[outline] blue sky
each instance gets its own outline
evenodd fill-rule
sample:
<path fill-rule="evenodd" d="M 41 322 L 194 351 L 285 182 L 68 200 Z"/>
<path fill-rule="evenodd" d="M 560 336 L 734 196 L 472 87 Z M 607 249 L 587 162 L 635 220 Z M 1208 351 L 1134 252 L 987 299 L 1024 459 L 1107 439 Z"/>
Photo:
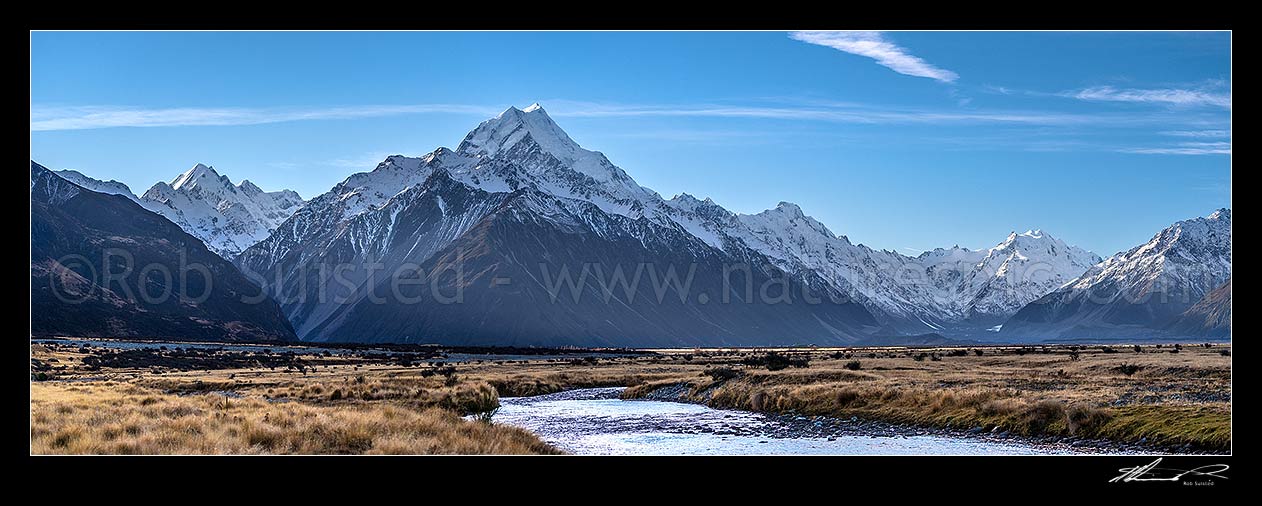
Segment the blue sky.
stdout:
<path fill-rule="evenodd" d="M 604 153 L 639 182 L 668 197 L 683 192 L 712 199 L 736 212 L 753 213 L 789 200 L 852 241 L 910 254 L 940 246 L 992 247 L 1010 231 L 1037 228 L 1105 256 L 1140 243 L 1169 223 L 1230 206 L 1230 33 L 919 32 L 856 33 L 720 32 L 584 32 L 88 33 L 35 32 L 31 37 L 31 158 L 45 165 L 126 182 L 137 194 L 201 161 L 236 180 L 249 179 L 266 189 L 293 188 L 309 199 L 355 172 L 370 170 L 387 154 L 422 155 L 439 146 L 453 147 L 480 121 L 508 107 L 540 102 L 575 141 Z"/>

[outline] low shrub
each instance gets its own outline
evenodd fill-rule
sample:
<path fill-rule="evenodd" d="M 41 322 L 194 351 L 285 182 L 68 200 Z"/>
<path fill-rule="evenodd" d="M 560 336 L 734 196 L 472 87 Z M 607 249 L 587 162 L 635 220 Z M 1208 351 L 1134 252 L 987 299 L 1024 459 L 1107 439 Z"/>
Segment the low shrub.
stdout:
<path fill-rule="evenodd" d="M 740 377 L 743 373 L 739 370 L 727 367 L 716 367 L 714 368 L 706 369 L 703 374 L 710 377 L 715 381 L 724 381 Z"/>

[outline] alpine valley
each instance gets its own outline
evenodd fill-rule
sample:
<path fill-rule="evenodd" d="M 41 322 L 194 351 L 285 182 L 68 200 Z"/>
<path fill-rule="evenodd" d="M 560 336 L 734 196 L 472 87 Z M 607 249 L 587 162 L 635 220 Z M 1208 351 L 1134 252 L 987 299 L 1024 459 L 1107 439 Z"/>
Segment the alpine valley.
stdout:
<path fill-rule="evenodd" d="M 913 257 L 852 242 L 787 202 L 757 214 L 736 214 L 709 200 L 682 194 L 668 199 L 640 185 L 602 154 L 579 146 L 537 105 L 509 109 L 473 129 L 455 149 L 439 148 L 421 157 L 389 156 L 371 171 L 355 174 L 307 202 L 292 191 L 265 192 L 246 180 L 237 185 L 201 163 L 168 183 L 160 182 L 138 197 L 120 182 L 95 180 L 72 170 L 55 172 L 78 192 L 122 195 L 136 204 L 127 212 L 159 214 L 202 243 L 266 291 L 288 321 L 259 320 L 275 327 L 275 335 L 322 342 L 645 347 L 783 345 L 920 344 L 959 340 L 1024 342 L 1051 339 L 1230 337 L 1230 209 L 1174 224 L 1147 243 L 1105 259 L 1039 230 L 1012 233 L 988 249 L 940 248 Z M 32 255 L 33 296 L 54 265 L 41 257 L 38 280 Z M 114 240 L 139 240 L 131 230 L 110 231 Z M 61 219 L 48 211 L 40 219 Z"/>

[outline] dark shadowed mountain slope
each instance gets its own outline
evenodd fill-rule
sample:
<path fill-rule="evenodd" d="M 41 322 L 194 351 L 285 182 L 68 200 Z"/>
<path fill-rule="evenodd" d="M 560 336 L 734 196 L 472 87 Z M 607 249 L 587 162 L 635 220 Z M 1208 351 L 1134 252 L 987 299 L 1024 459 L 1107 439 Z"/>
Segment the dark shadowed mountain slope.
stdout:
<path fill-rule="evenodd" d="M 230 263 L 211 252 L 199 241 L 162 216 L 148 211 L 127 197 L 93 192 L 62 179 L 34 161 L 31 165 L 31 335 L 154 338 L 189 340 L 274 341 L 291 340 L 296 337 L 279 308 Z"/>
<path fill-rule="evenodd" d="M 1232 310 L 1231 281 L 1229 278 L 1226 283 L 1215 289 L 1186 311 L 1169 327 L 1171 331 L 1181 335 L 1198 336 L 1221 338 L 1231 336 L 1231 322 Z"/>
<path fill-rule="evenodd" d="M 854 343 L 876 327 L 876 320 L 860 305 L 849 301 L 822 283 L 793 278 L 760 257 L 738 258 L 674 229 L 662 229 L 648 222 L 604 213 L 590 203 L 574 203 L 529 190 L 519 190 L 506 196 L 481 193 L 481 198 L 499 201 L 498 207 L 450 244 L 423 262 L 414 283 L 399 284 L 393 278 L 380 281 L 374 289 L 384 301 L 371 302 L 363 298 L 342 307 L 307 335 L 321 340 L 346 341 L 372 336 L 378 340 L 426 341 L 441 336 L 441 342 L 465 344 L 644 346 L 703 346 Z M 732 274 L 725 285 L 723 273 Z"/>
<path fill-rule="evenodd" d="M 511 109 L 473 130 L 455 151 L 441 148 L 421 158 L 391 156 L 372 172 L 353 175 L 326 194 L 315 197 L 267 239 L 246 250 L 236 261 L 245 271 L 260 273 L 304 341 L 405 342 L 650 346 L 854 342 L 879 329 L 873 314 L 812 272 L 788 274 L 768 258 L 739 241 L 697 237 L 676 219 L 676 211 L 655 193 L 638 185 L 600 153 L 581 149 L 536 106 L 524 110 Z M 594 277 L 586 279 L 577 299 L 565 292 L 554 300 L 548 279 L 565 269 L 577 278 L 585 268 L 611 278 L 619 267 L 630 278 L 638 268 L 642 276 L 633 296 L 618 290 L 606 301 Z M 749 304 L 721 304 L 723 268 L 738 269 L 746 263 L 757 300 Z M 413 300 L 412 291 L 452 287 L 451 282 L 463 286 L 463 302 L 448 304 L 434 296 Z M 693 283 L 683 290 L 662 285 L 661 297 L 652 285 L 652 273 L 663 279 L 671 266 L 681 276 L 693 270 Z M 398 288 L 403 297 L 392 297 L 396 274 L 419 266 L 424 273 L 415 285 Z M 813 293 L 832 294 L 828 303 L 809 305 L 802 300 Z M 785 280 L 797 302 L 780 303 L 782 288 L 775 280 Z M 442 278 L 454 269 L 464 269 L 461 281 Z M 731 274 L 734 285 L 744 271 Z"/>

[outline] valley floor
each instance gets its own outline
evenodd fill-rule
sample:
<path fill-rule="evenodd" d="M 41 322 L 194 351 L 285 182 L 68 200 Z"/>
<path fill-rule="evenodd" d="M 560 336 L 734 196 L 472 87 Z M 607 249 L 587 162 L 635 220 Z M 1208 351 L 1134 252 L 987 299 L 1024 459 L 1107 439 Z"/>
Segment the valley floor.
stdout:
<path fill-rule="evenodd" d="M 1231 446 L 1231 361 L 1229 345 L 986 347 L 956 348 L 748 349 L 660 350 L 654 354 L 627 356 L 561 356 L 523 360 L 475 360 L 451 364 L 408 358 L 407 353 L 292 354 L 271 350 L 248 352 L 151 348 L 131 351 L 42 342 L 32 345 L 31 450 L 33 454 L 336 453 L 482 454 L 559 452 L 522 429 L 485 422 L 499 405 L 499 396 L 529 396 L 587 387 L 626 386 L 623 397 L 679 400 L 752 411 L 843 417 L 971 432 L 1075 440 L 1106 440 L 1166 451 L 1229 453 Z"/>

